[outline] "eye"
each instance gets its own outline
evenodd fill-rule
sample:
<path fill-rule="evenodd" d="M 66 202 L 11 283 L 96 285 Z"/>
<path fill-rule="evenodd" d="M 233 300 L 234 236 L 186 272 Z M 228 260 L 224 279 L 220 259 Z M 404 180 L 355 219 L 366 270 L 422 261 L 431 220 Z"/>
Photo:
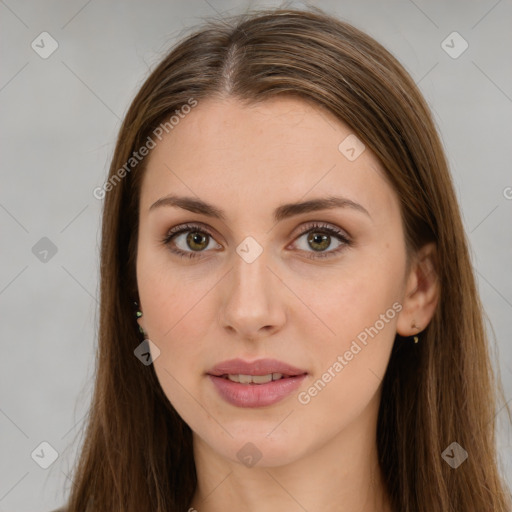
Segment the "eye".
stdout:
<path fill-rule="evenodd" d="M 203 252 L 210 244 L 209 242 L 213 241 L 213 235 L 206 229 L 200 225 L 190 224 L 184 224 L 171 229 L 162 241 L 164 245 L 169 246 L 170 251 L 182 257 L 194 258 L 198 256 L 196 252 Z M 216 248 L 222 248 L 218 243 Z M 182 247 L 177 246 L 180 242 Z M 186 249 L 191 247 L 192 251 Z"/>
<path fill-rule="evenodd" d="M 348 236 L 344 232 L 339 229 L 329 225 L 314 223 L 316 224 L 306 226 L 296 240 L 300 240 L 304 235 L 308 235 L 306 239 L 306 246 L 313 249 L 312 253 L 306 249 L 302 249 L 306 252 L 311 253 L 305 257 L 313 259 L 329 257 L 334 256 L 343 250 L 352 243 Z M 325 251 L 332 246 L 332 237 L 336 238 L 339 245 L 333 250 Z"/>
<path fill-rule="evenodd" d="M 168 247 L 171 252 L 181 257 L 196 258 L 210 246 L 210 242 L 214 241 L 213 236 L 208 229 L 200 225 L 194 224 L 184 224 L 171 229 L 161 242 Z M 321 225 L 316 223 L 312 225 L 306 226 L 296 239 L 299 240 L 306 235 L 309 235 L 306 240 L 307 247 L 313 248 L 313 252 L 302 248 L 301 250 L 312 254 L 306 257 L 313 259 L 334 256 L 352 243 L 348 236 L 341 230 L 329 225 Z M 339 245 L 334 250 L 326 251 L 332 244 L 332 238 L 336 239 Z M 221 248 L 220 244 L 216 244 L 217 249 Z M 178 247 L 181 243 L 182 247 Z"/>

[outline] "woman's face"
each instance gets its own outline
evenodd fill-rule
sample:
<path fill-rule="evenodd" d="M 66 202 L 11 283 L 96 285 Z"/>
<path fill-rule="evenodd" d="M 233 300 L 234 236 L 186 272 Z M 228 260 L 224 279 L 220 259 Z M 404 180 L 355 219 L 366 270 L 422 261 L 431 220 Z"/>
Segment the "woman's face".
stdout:
<path fill-rule="evenodd" d="M 310 454 L 357 424 L 375 422 L 380 396 L 380 385 L 386 369 L 407 284 L 405 246 L 398 199 L 386 180 L 375 156 L 352 135 L 349 127 L 319 109 L 298 99 L 279 98 L 248 107 L 234 99 L 200 101 L 151 151 L 141 190 L 137 267 L 138 290 L 143 316 L 139 321 L 160 353 L 154 352 L 154 368 L 166 396 L 194 433 L 196 442 L 218 456 L 249 465 L 259 458 L 259 465 L 275 466 L 288 463 Z M 249 374 L 260 375 L 259 381 L 268 380 L 269 373 L 295 375 L 265 383 L 232 382 Z M 233 358 L 245 361 L 248 368 L 213 368 Z M 260 359 L 274 359 L 293 369 L 251 364 Z M 317 208 L 316 201 L 339 197 L 334 208 Z M 189 198 L 187 202 L 159 201 L 170 196 Z M 185 226 L 184 231 L 163 242 L 169 232 Z M 193 207 L 190 200 L 210 206 Z M 232 375 L 213 377 L 212 373 Z"/>

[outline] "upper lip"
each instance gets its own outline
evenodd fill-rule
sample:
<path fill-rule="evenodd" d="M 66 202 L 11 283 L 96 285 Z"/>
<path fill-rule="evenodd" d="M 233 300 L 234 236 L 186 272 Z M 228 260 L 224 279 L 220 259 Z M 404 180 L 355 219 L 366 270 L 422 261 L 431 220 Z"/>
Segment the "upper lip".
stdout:
<path fill-rule="evenodd" d="M 207 372 L 209 374 L 215 376 L 220 376 L 229 374 L 234 375 L 238 374 L 255 376 L 256 375 L 267 375 L 273 373 L 280 373 L 289 376 L 294 376 L 306 374 L 306 371 L 275 359 L 260 359 L 251 362 L 238 358 L 221 362 Z"/>

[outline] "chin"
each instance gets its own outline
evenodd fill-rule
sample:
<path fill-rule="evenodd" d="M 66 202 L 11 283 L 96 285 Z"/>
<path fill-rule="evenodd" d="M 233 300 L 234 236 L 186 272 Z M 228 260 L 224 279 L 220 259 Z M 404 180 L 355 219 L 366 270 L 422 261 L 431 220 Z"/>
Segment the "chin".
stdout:
<path fill-rule="evenodd" d="M 233 437 L 223 436 L 223 439 L 207 437 L 206 442 L 216 453 L 222 457 L 247 468 L 278 467 L 292 463 L 306 453 L 307 449 L 302 435 L 298 432 L 294 436 L 287 431 L 277 432 L 276 423 L 266 424 L 264 428 L 250 425 L 246 422 L 239 429 L 227 428 Z M 268 432 L 272 432 L 269 437 Z"/>

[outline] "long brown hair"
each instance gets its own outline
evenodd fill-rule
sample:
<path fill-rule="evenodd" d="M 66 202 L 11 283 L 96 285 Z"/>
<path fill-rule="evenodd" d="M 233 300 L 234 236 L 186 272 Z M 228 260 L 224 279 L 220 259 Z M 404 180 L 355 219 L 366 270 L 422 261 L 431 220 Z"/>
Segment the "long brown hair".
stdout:
<path fill-rule="evenodd" d="M 94 393 L 69 499 L 69 512 L 99 511 L 120 512 L 154 512 L 185 511 L 190 505 L 196 484 L 191 431 L 164 395 L 152 365 L 144 366 L 133 354 L 141 341 L 132 306 L 137 297 L 135 266 L 137 245 L 140 184 L 146 160 L 134 162 L 132 154 L 155 137 L 155 129 L 184 105 L 210 97 L 235 97 L 251 103 L 280 95 L 292 95 L 323 107 L 343 121 L 377 155 L 399 199 L 409 255 L 431 240 L 438 245 L 435 269 L 442 293 L 438 307 L 419 344 L 404 343 L 397 334 L 385 377 L 378 420 L 377 441 L 380 464 L 393 508 L 401 512 L 438 512 L 510 511 L 510 493 L 500 475 L 495 443 L 496 400 L 505 398 L 500 381 L 493 371 L 485 325 L 459 209 L 444 151 L 427 105 L 411 77 L 389 52 L 365 33 L 314 8 L 306 10 L 281 9 L 255 12 L 205 23 L 176 46 L 150 74 L 130 106 L 120 130 L 107 184 L 102 190 L 104 205 L 102 226 L 99 341 Z M 454 441 L 468 451 L 468 459 L 455 470 L 443 460 L 442 452 Z"/>

